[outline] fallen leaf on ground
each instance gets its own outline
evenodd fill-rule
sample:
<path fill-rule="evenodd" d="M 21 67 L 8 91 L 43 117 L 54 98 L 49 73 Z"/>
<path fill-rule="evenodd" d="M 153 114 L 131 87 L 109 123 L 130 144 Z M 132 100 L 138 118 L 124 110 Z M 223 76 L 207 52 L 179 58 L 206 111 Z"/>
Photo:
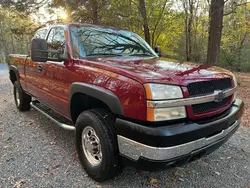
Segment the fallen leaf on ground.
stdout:
<path fill-rule="evenodd" d="M 176 168 L 174 168 L 172 172 L 173 176 L 177 176 L 178 174 L 178 169 Z"/>
<path fill-rule="evenodd" d="M 58 162 L 57 164 L 52 167 L 54 169 L 58 168 L 60 165 Z"/>
<path fill-rule="evenodd" d="M 68 172 L 71 165 L 69 164 L 64 173 L 67 173 Z"/>
<path fill-rule="evenodd" d="M 246 150 L 242 148 L 241 149 L 242 152 L 246 152 Z"/>
<path fill-rule="evenodd" d="M 33 123 L 34 122 L 29 122 L 28 121 L 27 126 L 31 126 Z"/>
<path fill-rule="evenodd" d="M 71 155 L 73 158 L 73 162 L 75 162 L 77 160 L 78 156 L 77 152 L 73 152 Z"/>
<path fill-rule="evenodd" d="M 180 181 L 184 182 L 184 179 L 183 178 L 179 178 L 179 182 Z"/>
<path fill-rule="evenodd" d="M 220 175 L 220 173 L 219 172 L 215 172 L 216 175 Z"/>
<path fill-rule="evenodd" d="M 14 184 L 13 188 L 20 188 L 23 183 L 24 185 L 25 181 L 22 179 L 18 181 Z"/>
<path fill-rule="evenodd" d="M 174 177 L 170 177 L 168 180 L 171 182 L 176 182 L 176 179 Z"/>
<path fill-rule="evenodd" d="M 54 174 L 52 175 L 56 174 L 56 171 L 55 170 L 51 170 L 50 173 L 50 174 Z"/>
<path fill-rule="evenodd" d="M 157 187 L 157 182 L 158 180 L 154 178 L 150 177 L 149 178 L 149 183 L 152 185 Z"/>

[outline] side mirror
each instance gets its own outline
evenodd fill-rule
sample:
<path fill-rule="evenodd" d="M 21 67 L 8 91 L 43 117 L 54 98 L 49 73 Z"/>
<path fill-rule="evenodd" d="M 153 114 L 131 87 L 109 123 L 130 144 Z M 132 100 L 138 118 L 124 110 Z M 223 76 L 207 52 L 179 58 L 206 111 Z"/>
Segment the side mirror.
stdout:
<path fill-rule="evenodd" d="M 46 62 L 48 58 L 48 50 L 47 41 L 45 39 L 33 38 L 31 42 L 31 57 L 32 61 L 41 62 Z"/>
<path fill-rule="evenodd" d="M 68 60 L 68 55 L 64 53 L 60 54 L 58 54 L 58 61 L 64 61 Z"/>
<path fill-rule="evenodd" d="M 53 61 L 64 61 L 68 59 L 68 55 L 66 53 L 65 54 L 63 49 L 55 50 L 48 50 L 48 45 L 46 40 L 45 39 L 33 38 L 31 42 L 31 57 L 32 61 L 40 62 Z M 55 54 L 55 57 L 49 57 L 48 53 L 53 54 Z"/>
<path fill-rule="evenodd" d="M 59 49 L 56 53 L 58 56 L 57 55 L 58 61 L 64 61 L 68 60 L 68 54 L 66 53 L 64 53 L 64 49 L 63 48 Z"/>
<path fill-rule="evenodd" d="M 160 58 L 162 54 L 161 55 L 161 50 L 160 46 L 156 46 L 155 45 L 154 50 L 157 54 Z"/>

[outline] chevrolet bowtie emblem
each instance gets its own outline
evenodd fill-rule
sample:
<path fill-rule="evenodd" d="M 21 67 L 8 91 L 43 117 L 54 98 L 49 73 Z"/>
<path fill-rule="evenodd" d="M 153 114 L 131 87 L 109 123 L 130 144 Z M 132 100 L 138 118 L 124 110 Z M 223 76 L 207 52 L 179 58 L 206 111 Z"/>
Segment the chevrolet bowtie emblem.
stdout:
<path fill-rule="evenodd" d="M 221 102 L 225 97 L 225 93 L 223 91 L 219 90 L 215 90 L 214 92 L 215 96 L 214 101 L 217 102 Z"/>

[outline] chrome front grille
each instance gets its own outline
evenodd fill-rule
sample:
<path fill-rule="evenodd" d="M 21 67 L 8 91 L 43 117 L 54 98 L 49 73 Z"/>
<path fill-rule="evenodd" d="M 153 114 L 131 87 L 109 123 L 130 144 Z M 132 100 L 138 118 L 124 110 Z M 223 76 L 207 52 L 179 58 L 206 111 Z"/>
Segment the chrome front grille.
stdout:
<path fill-rule="evenodd" d="M 205 95 L 209 94 L 214 93 L 215 90 L 224 90 L 232 88 L 232 80 L 230 78 L 226 78 L 226 79 L 215 80 L 207 81 L 197 82 L 189 84 L 188 85 L 187 87 L 189 92 L 190 97 Z"/>
<path fill-rule="evenodd" d="M 230 78 L 226 78 L 226 79 L 215 80 L 198 82 L 192 83 L 187 86 L 189 93 L 190 97 L 194 97 L 208 95 L 213 93 L 217 90 L 224 90 L 231 89 L 232 87 L 232 81 Z M 230 96 L 229 96 L 218 102 L 213 101 L 199 104 L 195 104 L 191 106 L 192 108 L 193 114 L 196 115 L 209 112 L 214 111 L 223 107 L 230 104 L 231 102 L 232 97 Z"/>

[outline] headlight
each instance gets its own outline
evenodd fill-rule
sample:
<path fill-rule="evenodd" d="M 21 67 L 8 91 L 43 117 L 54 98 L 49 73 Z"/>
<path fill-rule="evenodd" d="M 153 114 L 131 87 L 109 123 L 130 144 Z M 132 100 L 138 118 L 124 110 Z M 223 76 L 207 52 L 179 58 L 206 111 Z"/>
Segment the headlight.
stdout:
<path fill-rule="evenodd" d="M 159 84 L 155 84 L 151 83 L 153 84 L 146 84 L 144 85 L 146 92 L 147 99 L 148 99 L 150 103 L 150 100 L 167 100 L 183 98 L 182 89 L 178 86 Z M 174 120 L 179 119 L 186 118 L 186 111 L 185 106 L 180 106 L 182 107 L 161 108 L 156 108 L 148 107 L 147 110 L 147 121 L 153 121 L 151 122 L 158 121 Z"/>
<path fill-rule="evenodd" d="M 186 118 L 186 111 L 184 106 L 180 107 L 166 108 L 148 108 L 147 111 L 147 121 L 159 121 L 174 120 L 179 119 Z"/>
<path fill-rule="evenodd" d="M 146 91 L 147 99 L 154 100 L 165 100 L 172 99 L 183 98 L 183 96 L 181 88 L 178 86 L 169 85 L 159 84 L 145 84 L 144 86 Z"/>

